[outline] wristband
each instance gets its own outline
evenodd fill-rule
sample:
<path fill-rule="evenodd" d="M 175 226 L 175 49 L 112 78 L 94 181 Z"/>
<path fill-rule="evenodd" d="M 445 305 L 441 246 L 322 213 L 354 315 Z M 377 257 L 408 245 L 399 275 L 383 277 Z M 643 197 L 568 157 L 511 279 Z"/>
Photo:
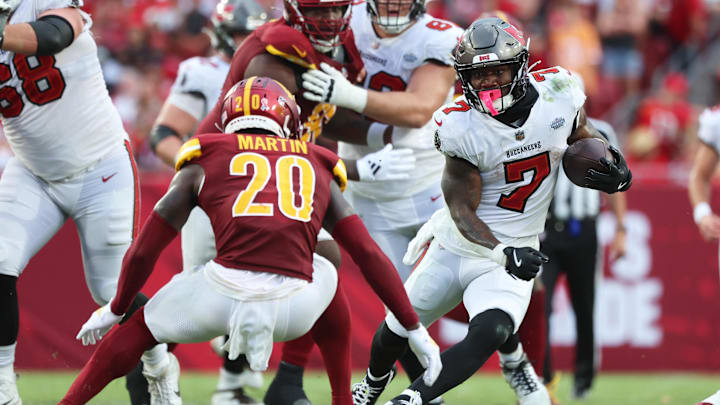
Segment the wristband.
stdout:
<path fill-rule="evenodd" d="M 492 249 L 491 260 L 504 267 L 506 267 L 507 261 L 507 257 L 503 250 L 509 246 L 502 243 L 499 243 L 496 247 Z"/>
<path fill-rule="evenodd" d="M 377 122 L 373 122 L 368 129 L 367 135 L 366 142 L 368 146 L 374 149 L 381 149 L 385 146 L 384 139 L 384 133 L 388 126 L 388 125 Z"/>
<path fill-rule="evenodd" d="M 707 202 L 702 202 L 697 204 L 694 208 L 693 213 L 693 217 L 695 224 L 699 224 L 702 219 L 706 216 L 712 214 L 712 210 Z"/>

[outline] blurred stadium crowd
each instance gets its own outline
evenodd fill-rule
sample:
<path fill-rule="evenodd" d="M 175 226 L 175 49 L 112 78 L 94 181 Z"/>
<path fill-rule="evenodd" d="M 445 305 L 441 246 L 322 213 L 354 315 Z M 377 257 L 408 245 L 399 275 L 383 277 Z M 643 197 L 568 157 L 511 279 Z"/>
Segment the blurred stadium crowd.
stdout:
<path fill-rule="evenodd" d="M 501 10 L 519 19 L 531 39 L 531 62 L 540 61 L 536 69 L 560 65 L 579 73 L 583 77 L 589 99 L 586 107 L 590 115 L 609 121 L 616 129 L 627 154 L 639 175 L 667 173 L 668 167 L 678 167 L 684 171 L 696 145 L 697 117 L 702 108 L 719 103 L 720 68 L 720 1 L 714 0 L 429 0 L 427 9 L 432 15 L 451 20 L 464 28 L 484 11 Z M 133 142 L 140 167 L 146 171 L 169 171 L 150 151 L 147 136 L 175 77 L 178 65 L 185 58 L 210 52 L 210 41 L 203 32 L 217 0 L 85 0 L 85 10 L 93 15 L 93 26 L 107 85 Z M 278 17 L 282 8 L 280 0 L 261 0 Z M 0 167 L 11 153 L 3 139 L 0 143 Z"/>

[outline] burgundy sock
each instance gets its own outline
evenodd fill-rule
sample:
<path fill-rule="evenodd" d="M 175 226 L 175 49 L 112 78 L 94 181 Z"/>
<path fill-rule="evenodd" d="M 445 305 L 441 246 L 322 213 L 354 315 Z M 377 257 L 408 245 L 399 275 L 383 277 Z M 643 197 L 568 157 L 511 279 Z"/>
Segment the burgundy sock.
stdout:
<path fill-rule="evenodd" d="M 465 307 L 462 303 L 456 306 L 456 307 L 443 316 L 456 321 L 465 323 L 469 323 L 469 316 Z"/>
<path fill-rule="evenodd" d="M 66 405 L 85 404 L 114 379 L 128 374 L 138 363 L 143 352 L 158 344 L 149 331 L 145 323 L 143 310 L 141 307 L 127 322 L 115 328 L 103 338 L 95 351 L 59 404 Z"/>
<path fill-rule="evenodd" d="M 285 342 L 282 349 L 282 356 L 281 360 L 286 363 L 305 368 L 304 367 L 307 365 L 309 357 L 315 344 L 310 331 L 308 333 L 292 341 Z"/>
<path fill-rule="evenodd" d="M 535 370 L 539 372 L 543 370 L 543 364 L 547 347 L 546 334 L 547 322 L 545 316 L 545 289 L 533 291 L 530 303 L 525 317 L 518 331 L 519 338 L 527 355 Z"/>
<path fill-rule="evenodd" d="M 341 283 L 339 282 L 335 296 L 326 310 L 316 323 L 311 331 L 312 335 L 322 354 L 330 382 L 332 393 L 332 405 L 353 405 L 350 388 L 351 377 L 350 362 L 351 332 L 351 325 L 349 305 Z"/>

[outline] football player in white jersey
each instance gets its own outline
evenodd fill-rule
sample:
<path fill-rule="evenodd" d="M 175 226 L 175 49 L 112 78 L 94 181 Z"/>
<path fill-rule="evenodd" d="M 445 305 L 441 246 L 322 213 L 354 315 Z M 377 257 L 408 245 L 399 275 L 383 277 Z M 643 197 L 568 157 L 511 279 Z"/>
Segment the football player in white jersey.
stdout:
<path fill-rule="evenodd" d="M 150 134 L 151 147 L 158 157 L 171 167 L 174 167 L 177 153 L 187 137 L 193 133 L 199 121 L 204 118 L 220 96 L 222 86 L 229 70 L 231 58 L 237 46 L 256 28 L 269 20 L 269 13 L 254 0 L 222 0 L 217 5 L 211 17 L 212 29 L 206 30 L 217 53 L 207 57 L 193 57 L 181 62 L 176 79 Z M 258 388 L 262 385 L 262 375 L 249 369 L 244 354 L 235 360 L 229 360 L 226 352 L 217 350 L 224 358 L 216 391 L 211 399 L 212 405 L 228 405 L 253 404 L 258 403 L 246 394 L 243 387 L 248 386 Z M 200 207 L 195 207 L 182 230 L 181 244 L 184 270 L 189 271 L 199 268 L 216 257 L 215 237 L 208 217 Z"/>
<path fill-rule="evenodd" d="M 127 134 L 109 96 L 98 59 L 96 44 L 89 30 L 92 24 L 90 16 L 80 10 L 82 0 L 1 0 L 0 6 L 0 111 L 5 135 L 15 155 L 7 164 L 0 180 L 0 290 L 0 404 L 20 405 L 13 366 L 19 323 L 16 281 L 29 261 L 69 218 L 74 219 L 80 238 L 86 283 L 96 304 L 105 305 L 115 293 L 123 257 L 137 230 L 139 210 L 138 178 Z M 177 384 L 177 362 L 163 344 L 144 354 L 145 374 L 154 392 Z M 132 403 L 148 400 L 148 386 L 128 383 L 139 390 L 131 394 Z M 138 301 L 134 310 L 144 303 Z"/>
<path fill-rule="evenodd" d="M 515 334 L 528 306 L 534 278 L 547 257 L 537 250 L 563 153 L 568 144 L 585 137 L 603 138 L 587 121 L 583 106 L 585 97 L 570 74 L 560 66 L 528 73 L 528 49 L 521 32 L 507 22 L 497 18 L 478 19 L 466 30 L 455 51 L 455 68 L 462 82 L 464 96 L 434 113 L 435 145 L 446 157 L 442 184 L 445 206 L 437 212 L 410 245 L 408 256 L 416 259 L 429 239 L 430 245 L 405 285 L 412 302 L 424 325 L 429 325 L 462 301 L 471 318 L 467 337 L 442 354 L 443 369 L 437 381 L 430 388 L 420 379 L 388 403 L 412 405 L 426 403 L 461 383 L 475 373 L 495 351 L 499 349 L 503 372 L 522 404 L 551 404 L 548 395 L 522 351 Z M 364 378 L 366 403 L 373 404 L 384 388 L 394 362 L 407 348 L 407 341 L 393 316 L 387 316 L 373 339 L 368 377 Z M 611 193 L 630 188 L 631 175 L 622 155 L 613 149 L 614 161 L 603 160 L 608 172 L 588 170 L 587 186 Z"/>
<path fill-rule="evenodd" d="M 711 181 L 720 159 L 720 108 L 716 107 L 706 109 L 700 116 L 699 120 L 698 137 L 700 141 L 691 172 L 688 187 L 690 202 L 693 207 L 693 217 L 703 238 L 708 241 L 717 240 L 720 236 L 720 217 L 714 213 L 710 206 L 711 188 Z M 720 405 L 720 390 L 697 404 L 698 405 Z"/>

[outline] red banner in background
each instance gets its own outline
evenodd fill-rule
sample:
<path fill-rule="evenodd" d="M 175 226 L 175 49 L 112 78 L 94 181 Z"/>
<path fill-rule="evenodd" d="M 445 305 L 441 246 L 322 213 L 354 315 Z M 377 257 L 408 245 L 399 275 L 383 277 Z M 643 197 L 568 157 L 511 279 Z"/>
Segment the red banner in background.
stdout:
<path fill-rule="evenodd" d="M 685 188 L 675 184 L 653 182 L 648 184 L 636 183 L 628 194 L 629 210 L 626 225 L 628 229 L 628 254 L 624 259 L 611 263 L 605 262 L 597 296 L 596 319 L 598 342 L 602 347 L 602 370 L 720 370 L 720 326 L 717 243 L 702 242 L 693 222 Z M 84 347 L 74 337 L 95 306 L 85 285 L 78 237 L 73 224 L 68 223 L 31 262 L 19 281 L 21 315 L 16 367 L 27 369 L 78 369 L 87 360 L 93 349 Z M 371 338 L 384 315 L 383 307 L 346 254 L 340 274 L 353 309 L 353 368 L 366 368 Z M 573 359 L 574 322 L 566 294 L 560 288 L 556 297 L 556 312 L 552 319 L 554 351 L 557 366 L 569 368 Z M 144 291 L 151 295 L 182 268 L 178 238 L 163 254 Z M 179 346 L 176 351 L 184 369 L 216 369 L 221 363 L 205 343 Z M 144 176 L 142 191 L 142 218 L 146 217 L 165 190 L 169 179 Z M 448 345 L 464 336 L 465 326 L 442 320 L 437 330 L 441 345 Z M 611 216 L 602 216 L 599 223 L 599 237 L 605 245 L 612 236 L 614 224 Z M 316 348 L 311 361 L 311 367 L 322 367 L 322 362 Z M 490 360 L 488 367 L 497 368 L 497 361 Z M 272 357 L 275 364 L 280 353 L 277 349 Z"/>

